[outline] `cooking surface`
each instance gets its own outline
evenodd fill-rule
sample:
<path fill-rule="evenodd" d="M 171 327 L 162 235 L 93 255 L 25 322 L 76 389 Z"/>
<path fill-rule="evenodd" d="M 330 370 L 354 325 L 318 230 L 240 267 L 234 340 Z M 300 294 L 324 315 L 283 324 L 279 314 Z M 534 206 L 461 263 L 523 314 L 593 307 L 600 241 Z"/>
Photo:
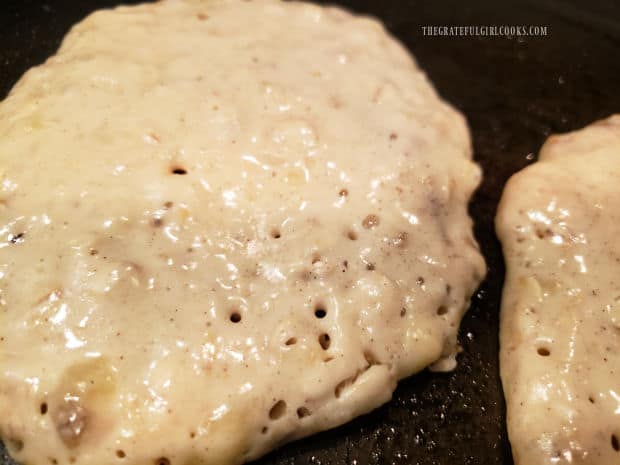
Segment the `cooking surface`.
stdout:
<path fill-rule="evenodd" d="M 576 0 L 561 3 L 551 0 L 519 2 L 508 1 L 498 5 L 491 0 L 473 2 L 396 0 L 379 2 L 350 0 L 337 2 L 358 12 L 375 14 L 414 54 L 442 96 L 461 110 L 467 116 L 473 133 L 475 157 L 485 170 L 485 179 L 471 207 L 478 238 L 491 270 L 463 323 L 460 340 L 464 348 L 458 369 L 452 374 L 423 373 L 402 382 L 391 403 L 343 427 L 289 445 L 261 460 L 260 465 L 309 464 L 323 465 L 366 464 L 511 464 L 510 451 L 505 432 L 503 403 L 498 373 L 498 316 L 503 270 L 500 248 L 493 232 L 494 213 L 505 179 L 531 161 L 527 154 L 536 153 L 548 134 L 575 129 L 620 110 L 620 98 L 616 92 L 620 73 L 620 7 L 614 0 L 588 2 L 587 9 Z M 68 28 L 96 8 L 116 5 L 116 0 L 85 1 L 81 0 L 13 0 L 3 2 L 0 18 L 0 93 L 3 97 L 26 69 L 41 62 L 55 51 Z M 424 37 L 421 25 L 505 25 L 547 26 L 547 36 L 520 38 L 492 37 Z M 0 457 L 0 464 L 12 463 L 5 457 Z"/>

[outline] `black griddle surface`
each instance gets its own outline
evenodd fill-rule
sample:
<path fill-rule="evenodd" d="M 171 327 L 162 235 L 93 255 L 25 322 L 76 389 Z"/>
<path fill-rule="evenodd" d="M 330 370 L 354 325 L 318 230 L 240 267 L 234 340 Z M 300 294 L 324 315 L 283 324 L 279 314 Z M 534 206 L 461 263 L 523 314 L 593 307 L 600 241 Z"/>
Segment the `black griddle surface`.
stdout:
<path fill-rule="evenodd" d="M 613 0 L 520 0 L 441 0 L 344 0 L 331 2 L 381 18 L 392 32 L 411 50 L 442 96 L 466 115 L 473 134 L 475 157 L 485 170 L 485 178 L 471 206 L 477 236 L 489 266 L 488 277 L 474 297 L 471 309 L 463 321 L 460 340 L 464 348 L 457 371 L 450 374 L 421 373 L 400 383 L 391 403 L 342 427 L 287 445 L 254 465 L 378 465 L 389 464 L 426 465 L 512 465 L 505 427 L 505 412 L 498 371 L 498 317 L 504 268 L 499 245 L 493 231 L 493 217 L 503 186 L 510 175 L 531 162 L 546 137 L 553 133 L 570 131 L 620 111 L 620 2 Z M 22 73 L 54 53 L 69 27 L 94 9 L 116 5 L 119 0 L 2 0 L 0 7 L 0 97 L 4 97 Z M 422 25 L 524 25 L 547 26 L 546 37 L 424 37 Z M 13 464 L 0 447 L 0 465 Z"/>

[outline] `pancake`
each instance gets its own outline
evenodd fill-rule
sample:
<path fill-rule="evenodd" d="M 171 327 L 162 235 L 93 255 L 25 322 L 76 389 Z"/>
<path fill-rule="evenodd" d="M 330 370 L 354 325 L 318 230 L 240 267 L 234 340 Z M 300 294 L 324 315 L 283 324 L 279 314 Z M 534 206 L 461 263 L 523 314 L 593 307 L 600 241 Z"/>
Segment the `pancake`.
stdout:
<path fill-rule="evenodd" d="M 620 280 L 620 116 L 616 115 L 579 131 L 552 137 L 543 146 L 538 161 L 512 177 L 503 194 L 496 221 L 497 231 L 502 243 L 507 266 L 507 273 L 502 302 L 500 367 L 507 406 L 508 430 L 516 465 L 576 464 L 607 465 L 620 463 Z"/>
<path fill-rule="evenodd" d="M 458 325 L 486 269 L 472 234 L 467 204 L 482 175 L 471 159 L 470 137 L 463 117 L 440 99 L 407 52 L 375 20 L 299 2 L 169 1 L 96 12 L 73 28 L 54 57 L 26 73 L 0 107 L 0 431 L 13 457 L 26 464 L 235 464 L 256 458 L 282 443 L 341 424 L 388 401 L 398 380 L 431 365 L 440 371 L 454 368 Z"/>

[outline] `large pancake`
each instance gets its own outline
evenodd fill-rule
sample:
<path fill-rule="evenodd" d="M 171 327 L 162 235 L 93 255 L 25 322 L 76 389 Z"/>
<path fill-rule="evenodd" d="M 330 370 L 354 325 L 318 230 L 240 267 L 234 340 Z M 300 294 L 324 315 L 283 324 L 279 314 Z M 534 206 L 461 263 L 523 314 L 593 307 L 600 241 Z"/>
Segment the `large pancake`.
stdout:
<path fill-rule="evenodd" d="M 458 324 L 486 268 L 472 235 L 466 204 L 481 175 L 471 158 L 470 138 L 462 116 L 442 102 L 408 54 L 375 20 L 356 17 L 339 9 L 273 1 L 231 2 L 166 1 L 96 13 L 72 29 L 57 55 L 25 75 L 0 107 L 0 298 L 0 430 L 15 458 L 27 464 L 231 464 L 255 458 L 281 443 L 341 424 L 388 401 L 398 380 L 434 363 L 437 369 L 453 368 Z"/>

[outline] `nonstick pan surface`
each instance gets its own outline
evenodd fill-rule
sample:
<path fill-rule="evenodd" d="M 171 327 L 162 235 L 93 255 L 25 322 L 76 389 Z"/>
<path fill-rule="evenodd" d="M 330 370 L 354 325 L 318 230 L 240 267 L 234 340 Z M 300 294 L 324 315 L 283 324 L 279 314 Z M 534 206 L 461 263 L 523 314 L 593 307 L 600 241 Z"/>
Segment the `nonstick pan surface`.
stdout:
<path fill-rule="evenodd" d="M 467 115 L 473 136 L 475 156 L 486 174 L 471 206 L 478 239 L 489 266 L 488 277 L 474 297 L 471 308 L 463 322 L 460 341 L 464 349 L 455 372 L 447 374 L 422 373 L 401 382 L 391 403 L 342 427 L 290 444 L 261 460 L 255 465 L 387 465 L 512 465 L 505 427 L 505 412 L 498 371 L 498 317 L 504 270 L 500 247 L 493 230 L 494 214 L 503 186 L 510 175 L 533 161 L 544 139 L 553 133 L 570 131 L 620 110 L 620 3 L 616 0 L 520 0 L 439 0 L 345 0 L 333 2 L 357 12 L 381 17 L 392 33 L 408 46 L 441 95 Z M 30 67 L 40 63 L 55 51 L 69 27 L 95 9 L 117 5 L 118 0 L 2 0 L 0 7 L 0 97 L 4 97 L 20 76 Z M 445 26 L 500 25 L 547 26 L 547 35 L 535 37 L 446 37 L 424 36 L 422 26 Z M 13 464 L 0 447 L 0 465 Z"/>

